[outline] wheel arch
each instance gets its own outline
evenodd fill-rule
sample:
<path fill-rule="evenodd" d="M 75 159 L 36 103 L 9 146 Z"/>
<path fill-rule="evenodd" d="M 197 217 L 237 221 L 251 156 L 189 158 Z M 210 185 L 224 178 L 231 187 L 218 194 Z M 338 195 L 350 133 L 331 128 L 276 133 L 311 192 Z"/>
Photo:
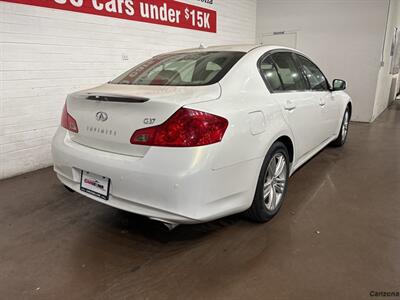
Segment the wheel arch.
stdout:
<path fill-rule="evenodd" d="M 292 140 L 289 136 L 285 135 L 283 135 L 281 136 L 275 140 L 273 144 L 277 142 L 280 142 L 284 144 L 287 149 L 288 150 L 290 163 L 293 163 L 294 159 L 294 144 Z"/>
<path fill-rule="evenodd" d="M 352 103 L 350 100 L 349 102 L 348 102 L 346 107 L 349 109 L 350 118 L 351 120 L 352 112 L 352 108 L 353 110 Z"/>

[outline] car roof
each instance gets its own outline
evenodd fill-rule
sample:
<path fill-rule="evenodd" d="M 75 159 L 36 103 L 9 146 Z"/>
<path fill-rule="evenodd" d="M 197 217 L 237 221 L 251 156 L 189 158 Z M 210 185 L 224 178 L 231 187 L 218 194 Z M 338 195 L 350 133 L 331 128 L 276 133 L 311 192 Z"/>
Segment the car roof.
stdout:
<path fill-rule="evenodd" d="M 286 49 L 295 51 L 297 50 L 293 49 L 287 47 L 275 45 L 250 44 L 241 44 L 227 45 L 207 46 L 203 46 L 205 45 L 201 44 L 198 46 L 200 47 L 181 50 L 174 51 L 169 53 L 183 53 L 198 52 L 221 51 L 230 51 L 245 52 L 249 52 L 254 49 L 258 49 L 261 48 L 266 50 L 264 51 L 268 51 L 276 49 Z"/>

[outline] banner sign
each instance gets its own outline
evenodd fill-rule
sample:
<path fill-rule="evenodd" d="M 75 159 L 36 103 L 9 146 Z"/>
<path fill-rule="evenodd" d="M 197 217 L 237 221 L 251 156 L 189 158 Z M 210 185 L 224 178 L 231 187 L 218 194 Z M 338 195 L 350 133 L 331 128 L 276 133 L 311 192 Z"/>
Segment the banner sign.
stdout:
<path fill-rule="evenodd" d="M 217 29 L 217 14 L 215 10 L 205 8 L 172 0 L 0 0 L 2 1 L 30 5 L 76 12 L 104 16 L 136 21 L 196 30 L 216 33 Z"/>

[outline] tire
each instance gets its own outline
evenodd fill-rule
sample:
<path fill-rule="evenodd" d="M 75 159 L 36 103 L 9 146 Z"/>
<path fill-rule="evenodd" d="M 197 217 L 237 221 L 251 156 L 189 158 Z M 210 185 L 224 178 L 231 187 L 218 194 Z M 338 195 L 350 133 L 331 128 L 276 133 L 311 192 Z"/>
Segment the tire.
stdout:
<path fill-rule="evenodd" d="M 288 151 L 285 145 L 280 142 L 276 142 L 270 148 L 264 160 L 259 176 L 256 190 L 252 205 L 246 212 L 245 215 L 253 221 L 262 223 L 270 220 L 277 214 L 281 206 L 287 191 L 287 186 L 289 174 L 289 167 L 290 163 Z M 264 193 L 264 184 L 266 185 L 265 195 Z"/>
<path fill-rule="evenodd" d="M 340 147 L 344 145 L 346 141 L 348 133 L 350 117 L 350 111 L 348 107 L 347 107 L 345 112 L 343 118 L 338 137 L 333 141 L 332 141 L 330 145 L 334 147 Z"/>

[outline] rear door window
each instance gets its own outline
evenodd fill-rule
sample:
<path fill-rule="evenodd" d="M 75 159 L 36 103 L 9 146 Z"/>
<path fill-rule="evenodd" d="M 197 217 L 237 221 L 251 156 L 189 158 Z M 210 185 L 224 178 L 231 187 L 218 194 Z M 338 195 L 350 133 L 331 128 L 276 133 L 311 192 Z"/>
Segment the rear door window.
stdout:
<path fill-rule="evenodd" d="M 288 91 L 305 91 L 307 88 L 306 82 L 302 74 L 297 65 L 291 52 L 279 52 L 271 55 L 273 61 L 276 68 L 278 74 L 283 86 L 283 90 Z"/>
<path fill-rule="evenodd" d="M 262 76 L 264 80 L 267 84 L 270 90 L 274 91 L 274 92 L 283 90 L 283 85 L 276 68 L 270 56 L 268 56 L 261 61 L 260 67 L 260 71 Z"/>

